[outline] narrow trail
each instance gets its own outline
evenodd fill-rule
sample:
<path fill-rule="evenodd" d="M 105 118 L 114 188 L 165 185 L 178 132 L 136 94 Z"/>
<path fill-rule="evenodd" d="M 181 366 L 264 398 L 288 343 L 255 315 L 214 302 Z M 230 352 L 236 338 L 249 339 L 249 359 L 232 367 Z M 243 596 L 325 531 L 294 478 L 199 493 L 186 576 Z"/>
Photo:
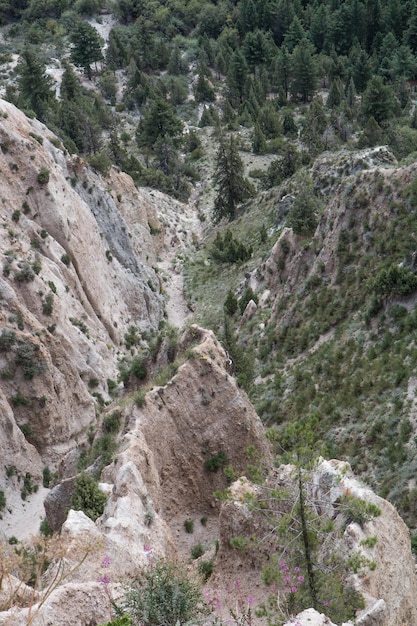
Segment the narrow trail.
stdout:
<path fill-rule="evenodd" d="M 183 327 L 192 314 L 184 295 L 184 283 L 183 266 L 185 258 L 195 247 L 202 238 L 202 228 L 197 209 L 201 188 L 195 187 L 186 205 L 156 191 L 152 190 L 151 194 L 156 208 L 158 218 L 164 228 L 164 241 L 158 257 L 157 265 L 161 275 L 166 298 L 166 308 L 168 324 L 178 329 Z"/>

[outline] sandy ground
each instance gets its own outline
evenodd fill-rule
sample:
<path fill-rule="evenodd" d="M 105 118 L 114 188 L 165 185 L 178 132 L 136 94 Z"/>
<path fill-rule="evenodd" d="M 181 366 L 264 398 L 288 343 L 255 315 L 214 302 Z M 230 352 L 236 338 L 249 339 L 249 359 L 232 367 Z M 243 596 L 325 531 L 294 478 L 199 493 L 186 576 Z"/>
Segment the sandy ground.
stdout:
<path fill-rule="evenodd" d="M 39 527 L 41 522 L 45 517 L 45 513 L 43 503 L 49 490 L 39 485 L 37 492 L 27 496 L 26 500 L 22 500 L 19 489 L 6 491 L 6 508 L 2 513 L 2 518 L 0 521 L 0 532 L 2 532 L 9 538 L 13 536 L 20 540 L 27 540 L 33 535 L 39 534 Z"/>
<path fill-rule="evenodd" d="M 187 205 L 183 205 L 174 201 L 162 202 L 158 201 L 159 192 L 151 191 L 155 198 L 155 205 L 157 210 L 158 218 L 165 228 L 163 249 L 160 251 L 157 265 L 161 273 L 166 296 L 166 308 L 168 321 L 170 325 L 176 328 L 182 328 L 190 317 L 192 313 L 187 304 L 184 294 L 183 263 L 185 258 L 199 242 L 202 236 L 201 223 L 197 215 L 197 206 L 199 195 L 198 188 L 192 194 Z"/>

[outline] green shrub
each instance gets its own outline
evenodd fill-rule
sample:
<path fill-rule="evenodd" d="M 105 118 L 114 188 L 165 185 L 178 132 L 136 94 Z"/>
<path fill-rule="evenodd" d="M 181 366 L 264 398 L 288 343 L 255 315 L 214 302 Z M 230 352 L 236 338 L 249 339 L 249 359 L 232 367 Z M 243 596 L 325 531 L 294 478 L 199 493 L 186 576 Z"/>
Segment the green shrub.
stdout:
<path fill-rule="evenodd" d="M 27 496 L 35 492 L 37 492 L 38 488 L 38 486 L 33 484 L 32 482 L 32 478 L 31 473 L 27 472 L 24 477 L 23 486 L 21 490 L 21 498 L 25 501 Z"/>
<path fill-rule="evenodd" d="M 209 611 L 202 595 L 200 586 L 190 578 L 185 570 L 167 561 L 162 560 L 153 563 L 147 569 L 142 570 L 137 580 L 132 584 L 125 597 L 123 605 L 123 609 L 131 615 L 134 624 L 145 626 L 158 626 L 163 625 L 182 626 L 186 624 L 197 624 L 203 616 L 207 615 Z"/>
<path fill-rule="evenodd" d="M 381 514 L 380 508 L 376 505 L 365 501 L 365 500 L 349 495 L 345 495 L 341 500 L 340 506 L 345 522 L 346 526 L 352 522 L 357 523 L 362 527 L 365 523 L 370 521 Z"/>
<path fill-rule="evenodd" d="M 117 386 L 118 386 L 117 382 L 111 379 L 107 379 L 107 387 L 109 395 L 113 397 L 116 395 L 117 391 Z"/>
<path fill-rule="evenodd" d="M 4 492 L 5 491 L 0 490 L 0 511 L 6 507 L 6 498 Z"/>
<path fill-rule="evenodd" d="M 214 565 L 214 561 L 213 559 L 211 560 L 203 560 L 199 562 L 198 567 L 198 571 L 202 576 L 205 583 L 209 579 L 212 574 Z"/>
<path fill-rule="evenodd" d="M 258 301 L 258 298 L 256 294 L 255 294 L 250 286 L 247 286 L 242 296 L 239 301 L 239 308 L 242 315 L 246 307 L 250 300 L 253 300 L 257 305 Z"/>
<path fill-rule="evenodd" d="M 231 289 L 229 289 L 226 299 L 223 306 L 225 311 L 228 315 L 233 316 L 236 311 L 237 311 L 238 307 L 238 300 Z"/>
<path fill-rule="evenodd" d="M 391 264 L 389 268 L 381 270 L 377 276 L 374 283 L 374 289 L 377 294 L 382 295 L 401 295 L 405 296 L 414 292 L 417 288 L 417 277 L 409 268 L 395 264 Z"/>
<path fill-rule="evenodd" d="M 135 399 L 134 400 L 137 407 L 141 408 L 145 405 L 146 401 L 146 392 L 144 391 L 140 391 L 135 395 Z"/>
<path fill-rule="evenodd" d="M 109 172 L 112 165 L 111 159 L 108 154 L 104 151 L 98 152 L 91 155 L 88 160 L 92 168 L 103 175 L 103 176 L 107 176 Z"/>
<path fill-rule="evenodd" d="M 16 356 L 15 361 L 16 365 L 22 367 L 25 380 L 31 380 L 36 375 L 43 371 L 44 365 L 37 355 L 39 348 L 33 345 L 27 340 L 19 345 L 16 351 Z"/>
<path fill-rule="evenodd" d="M 139 345 L 141 338 L 140 334 L 138 334 L 138 330 L 135 326 L 131 325 L 128 329 L 124 336 L 125 346 L 129 351 L 131 347 Z"/>
<path fill-rule="evenodd" d="M 31 424 L 27 422 L 22 424 L 19 427 L 22 433 L 26 439 L 27 439 L 33 436 L 33 430 L 31 425 L 29 425 Z"/>
<path fill-rule="evenodd" d="M 11 402 L 15 407 L 20 406 L 29 406 L 31 403 L 30 399 L 24 396 L 20 390 L 19 388 L 16 395 L 11 397 Z"/>
<path fill-rule="evenodd" d="M 53 531 L 50 526 L 46 518 L 45 518 L 41 521 L 39 531 L 42 535 L 46 537 L 50 537 L 53 535 Z"/>
<path fill-rule="evenodd" d="M 251 257 L 253 251 L 251 246 L 246 246 L 241 242 L 235 239 L 230 228 L 228 228 L 223 237 L 218 231 L 215 239 L 209 251 L 211 258 L 216 261 L 222 263 L 234 263 L 246 261 Z"/>
<path fill-rule="evenodd" d="M 103 420 L 103 429 L 108 433 L 116 433 L 119 431 L 121 423 L 121 411 L 114 411 L 109 415 L 105 416 Z"/>
<path fill-rule="evenodd" d="M 28 261 L 24 261 L 21 266 L 20 270 L 15 274 L 15 279 L 19 282 L 29 282 L 33 281 L 35 277 L 35 273 L 32 266 L 31 265 Z"/>
<path fill-rule="evenodd" d="M 17 471 L 16 466 L 12 465 L 6 467 L 6 477 L 9 478 L 16 475 Z"/>
<path fill-rule="evenodd" d="M 134 357 L 131 363 L 130 368 L 130 373 L 140 380 L 145 379 L 147 375 L 147 371 L 146 362 L 144 357 L 138 355 L 138 356 Z"/>
<path fill-rule="evenodd" d="M 38 275 L 40 272 L 42 268 L 41 260 L 38 254 L 36 254 L 36 257 L 32 264 L 32 268 L 35 274 Z"/>
<path fill-rule="evenodd" d="M 201 543 L 198 543 L 191 548 L 191 555 L 192 559 L 197 559 L 204 554 L 204 549 Z"/>
<path fill-rule="evenodd" d="M 14 330 L 3 328 L 0 337 L 0 352 L 4 352 L 9 350 L 13 346 L 16 341 L 16 334 Z"/>
<path fill-rule="evenodd" d="M 102 515 L 107 498 L 105 494 L 99 489 L 97 481 L 89 474 L 82 472 L 75 480 L 74 487 L 71 499 L 71 507 L 75 510 L 82 510 L 88 517 L 94 521 Z"/>
<path fill-rule="evenodd" d="M 41 185 L 46 185 L 49 181 L 50 173 L 48 169 L 42 166 L 37 176 L 37 182 Z"/>
<path fill-rule="evenodd" d="M 414 555 L 417 555 L 417 533 L 413 533 L 411 537 L 411 550 Z"/>
<path fill-rule="evenodd" d="M 219 451 L 213 455 L 204 462 L 204 466 L 208 471 L 215 472 L 224 465 L 229 461 L 226 455 L 223 451 Z"/>
<path fill-rule="evenodd" d="M 53 303 L 54 297 L 53 293 L 48 293 L 50 294 L 47 294 L 43 303 L 42 304 L 42 311 L 44 315 L 51 315 L 53 310 Z"/>
<path fill-rule="evenodd" d="M 189 518 L 184 521 L 184 527 L 186 532 L 190 534 L 193 533 L 194 529 L 194 520 Z"/>
<path fill-rule="evenodd" d="M 69 320 L 73 325 L 79 328 L 81 332 L 87 336 L 89 339 L 89 335 L 88 328 L 84 322 L 83 321 L 76 318 L 70 317 Z"/>
<path fill-rule="evenodd" d="M 106 623 L 100 626 L 131 626 L 131 619 L 130 615 L 123 615 L 123 616 L 116 618 L 116 619 Z"/>
<path fill-rule="evenodd" d="M 50 469 L 47 466 L 43 468 L 43 487 L 48 488 L 49 488 L 51 482 L 52 474 Z"/>

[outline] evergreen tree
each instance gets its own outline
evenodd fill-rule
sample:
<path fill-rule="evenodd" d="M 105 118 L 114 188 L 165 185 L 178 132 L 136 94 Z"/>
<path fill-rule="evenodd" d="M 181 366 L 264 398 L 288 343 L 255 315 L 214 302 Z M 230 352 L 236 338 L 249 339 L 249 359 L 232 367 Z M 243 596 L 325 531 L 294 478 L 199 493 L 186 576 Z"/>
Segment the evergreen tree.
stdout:
<path fill-rule="evenodd" d="M 18 102 L 19 106 L 26 108 L 31 109 L 41 121 L 46 121 L 51 110 L 55 106 L 56 102 L 52 88 L 52 79 L 46 75 L 46 69 L 34 48 L 30 46 L 26 46 L 21 55 L 17 68 L 19 93 Z"/>
<path fill-rule="evenodd" d="M 330 22 L 329 7 L 322 3 L 314 12 L 312 16 L 309 33 L 309 36 L 318 53 L 328 49 L 329 45 Z"/>
<path fill-rule="evenodd" d="M 136 139 L 139 147 L 146 147 L 151 149 L 158 138 L 167 136 L 174 137 L 178 136 L 182 132 L 183 126 L 181 120 L 177 117 L 171 104 L 166 100 L 159 96 L 154 99 L 138 125 L 136 133 Z"/>
<path fill-rule="evenodd" d="M 278 113 L 275 109 L 271 101 L 268 101 L 262 108 L 259 114 L 258 119 L 261 129 L 267 139 L 272 139 L 280 136 L 282 132 L 282 126 L 280 117 Z"/>
<path fill-rule="evenodd" d="M 282 126 L 284 135 L 291 137 L 297 137 L 298 129 L 293 116 L 292 112 L 289 110 L 285 110 L 283 115 Z"/>
<path fill-rule="evenodd" d="M 81 99 L 81 85 L 73 69 L 68 63 L 64 63 L 64 67 L 65 69 L 62 77 L 60 89 L 60 93 L 61 99 L 64 99 L 76 102 Z"/>
<path fill-rule="evenodd" d="M 363 93 L 372 74 L 371 62 L 368 55 L 365 50 L 355 48 L 349 57 L 352 65 L 352 75 L 357 93 Z"/>
<path fill-rule="evenodd" d="M 393 115 L 395 110 L 395 98 L 391 86 L 383 84 L 383 79 L 379 76 L 374 76 L 370 80 L 364 93 L 362 106 L 364 114 L 368 117 L 373 117 L 379 125 L 383 124 L 389 120 Z"/>
<path fill-rule="evenodd" d="M 257 31 L 247 33 L 243 43 L 244 53 L 249 67 L 253 72 L 256 67 L 260 66 L 266 62 L 268 54 L 268 42 L 264 33 L 258 29 Z"/>
<path fill-rule="evenodd" d="M 213 102 L 216 98 L 214 90 L 206 78 L 201 66 L 199 67 L 197 82 L 194 89 L 194 95 L 197 102 Z"/>
<path fill-rule="evenodd" d="M 302 40 L 306 38 L 306 34 L 300 21 L 298 17 L 295 16 L 286 35 L 285 34 L 283 45 L 291 54 L 295 48 Z"/>
<path fill-rule="evenodd" d="M 128 60 L 128 52 L 124 43 L 119 33 L 121 28 L 113 28 L 110 32 L 105 58 L 106 60 L 106 64 L 109 69 L 114 71 L 126 67 Z"/>
<path fill-rule="evenodd" d="M 213 213 L 213 219 L 215 224 L 224 218 L 231 220 L 235 217 L 237 206 L 249 198 L 253 195 L 253 187 L 244 176 L 243 169 L 243 163 L 240 157 L 236 143 L 232 135 L 228 140 L 221 138 L 216 158 L 214 181 L 217 187 L 217 195 L 215 199 Z"/>
<path fill-rule="evenodd" d="M 311 100 L 317 87 L 317 71 L 315 59 L 314 59 L 311 45 L 305 38 L 296 47 L 292 55 L 292 76 L 291 89 L 292 97 L 296 100 L 300 99 L 303 103 Z"/>
<path fill-rule="evenodd" d="M 257 13 L 254 2 L 253 0 L 241 0 L 238 5 L 238 18 L 237 23 L 239 30 L 242 34 L 245 34 L 252 31 L 256 28 L 258 20 L 257 19 Z"/>
<path fill-rule="evenodd" d="M 404 35 L 404 43 L 409 46 L 414 54 L 417 54 L 417 4 L 416 0 L 413 0 L 412 6 L 411 13 L 407 23 L 407 29 Z"/>
<path fill-rule="evenodd" d="M 283 46 L 279 51 L 274 61 L 272 69 L 272 87 L 277 93 L 282 88 L 285 94 L 285 98 L 287 99 L 289 93 L 292 74 L 292 64 L 290 55 L 287 49 Z"/>
<path fill-rule="evenodd" d="M 383 138 L 383 131 L 381 127 L 378 123 L 373 116 L 370 116 L 359 138 L 358 144 L 360 148 L 365 147 L 370 147 L 378 145 L 382 142 Z"/>
<path fill-rule="evenodd" d="M 329 92 L 326 104 L 328 108 L 336 108 L 340 106 L 343 102 L 345 98 L 344 90 L 342 82 L 337 76 L 332 82 L 330 86 Z"/>
<path fill-rule="evenodd" d="M 242 103 L 246 94 L 245 88 L 248 71 L 246 60 L 240 50 L 236 50 L 232 55 L 227 76 L 228 98 L 233 106 L 237 106 Z"/>
<path fill-rule="evenodd" d="M 347 86 L 346 97 L 346 102 L 348 106 L 353 110 L 356 106 L 356 92 L 355 85 L 353 79 L 354 78 L 351 78 Z"/>
<path fill-rule="evenodd" d="M 224 304 L 223 306 L 225 311 L 228 315 L 233 316 L 236 312 L 238 309 L 238 300 L 237 298 L 231 289 L 229 289 L 226 300 L 225 299 Z"/>
<path fill-rule="evenodd" d="M 101 60 L 103 57 L 101 49 L 104 42 L 95 28 L 88 23 L 80 20 L 71 33 L 71 41 L 73 45 L 71 52 L 71 58 L 75 65 L 83 68 L 88 78 L 91 80 L 92 76 L 91 64 Z"/>
<path fill-rule="evenodd" d="M 174 75 L 181 75 L 186 73 L 187 69 L 185 64 L 182 59 L 182 55 L 181 50 L 178 43 L 176 43 L 173 48 L 170 57 L 167 70 L 169 74 Z"/>
<path fill-rule="evenodd" d="M 252 149 L 254 153 L 260 155 L 266 153 L 266 140 L 258 122 L 256 122 L 254 128 L 252 139 Z"/>
<path fill-rule="evenodd" d="M 293 205 L 290 210 L 287 219 L 287 226 L 293 229 L 294 233 L 298 235 L 307 236 L 312 235 L 317 226 L 319 205 L 317 198 L 315 197 L 313 184 L 311 178 L 305 174 L 298 174 L 298 188 L 299 190 Z"/>

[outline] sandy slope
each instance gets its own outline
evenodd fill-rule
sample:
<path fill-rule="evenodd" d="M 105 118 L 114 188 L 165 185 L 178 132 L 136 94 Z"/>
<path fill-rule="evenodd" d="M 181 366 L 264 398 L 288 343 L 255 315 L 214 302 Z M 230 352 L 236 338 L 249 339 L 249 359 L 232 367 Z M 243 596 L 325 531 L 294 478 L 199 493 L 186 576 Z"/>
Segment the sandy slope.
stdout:
<path fill-rule="evenodd" d="M 33 535 L 38 534 L 40 523 L 45 516 L 43 503 L 49 490 L 39 485 L 38 491 L 28 496 L 26 500 L 22 500 L 19 490 L 7 492 L 6 497 L 7 504 L 6 509 L 2 513 L 2 518 L 0 521 L 0 531 L 4 532 L 7 537 L 15 536 L 18 540 L 27 540 Z"/>

